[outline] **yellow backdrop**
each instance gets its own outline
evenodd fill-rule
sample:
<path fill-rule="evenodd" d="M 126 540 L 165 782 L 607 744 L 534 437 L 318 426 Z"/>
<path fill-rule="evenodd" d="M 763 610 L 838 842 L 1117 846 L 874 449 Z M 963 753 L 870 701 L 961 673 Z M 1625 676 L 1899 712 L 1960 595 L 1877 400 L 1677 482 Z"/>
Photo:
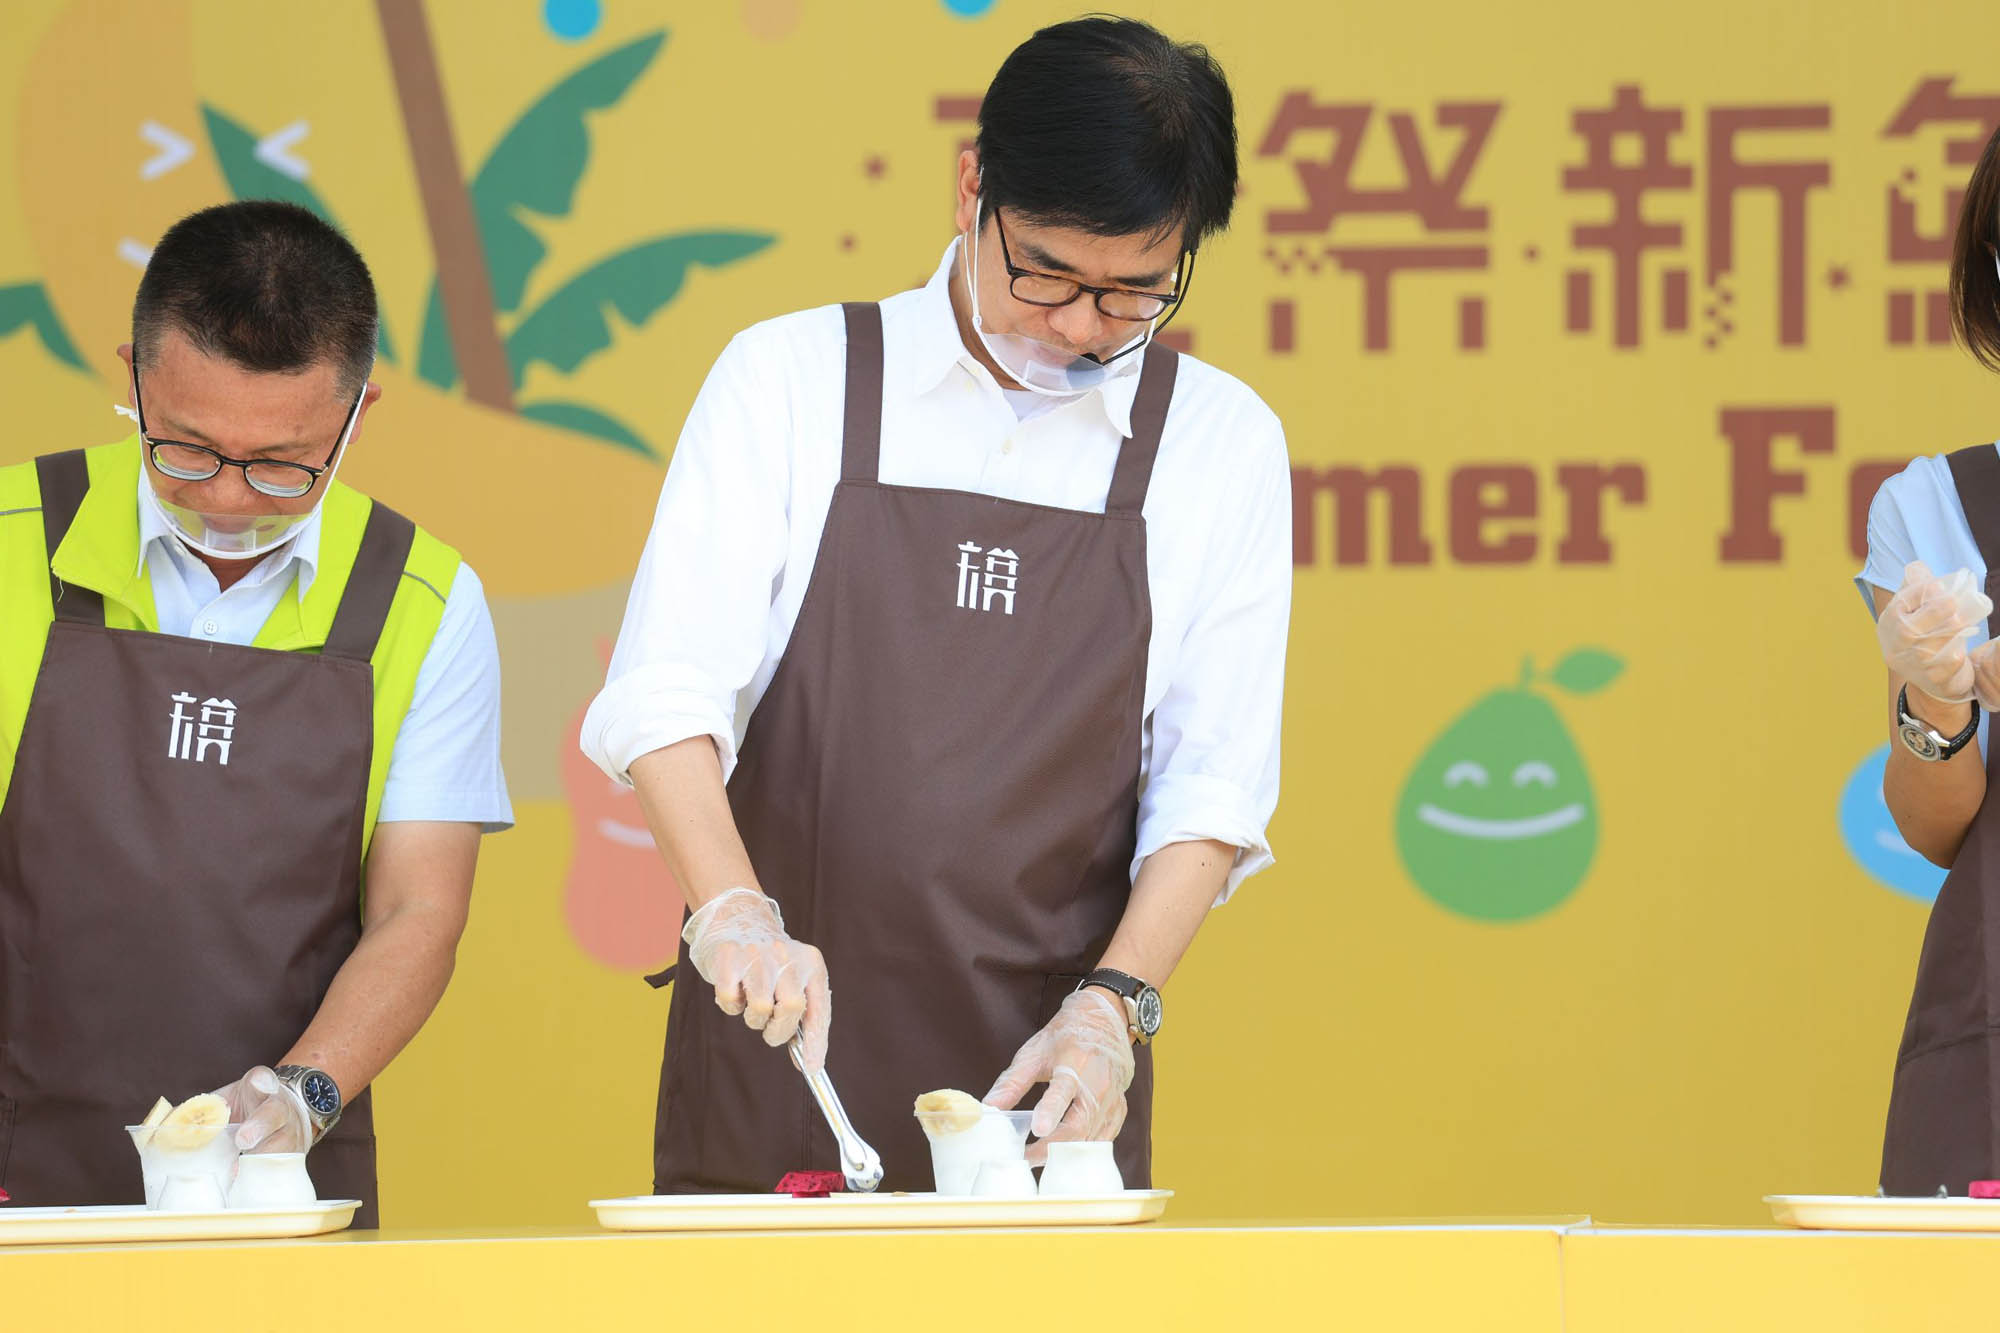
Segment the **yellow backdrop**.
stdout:
<path fill-rule="evenodd" d="M 1877 6 L 1690 3 L 1640 15 L 1591 4 L 1213 5 L 1134 3 L 1173 34 L 1208 41 L 1235 82 L 1245 179 L 1235 228 L 1204 256 L 1181 335 L 1256 388 L 1286 421 L 1295 468 L 1298 562 L 1277 865 L 1214 918 L 1169 992 L 1156 1160 L 1188 1212 L 1222 1216 L 1591 1213 L 1628 1220 L 1750 1221 L 1763 1191 L 1869 1191 L 1894 1047 L 1934 877 L 1894 842 L 1865 766 L 1882 741 L 1879 664 L 1854 590 L 1856 507 L 1897 461 L 1991 437 L 1991 383 L 1939 337 L 1949 196 L 2000 114 L 2000 84 L 1969 58 L 1989 7 L 1953 0 L 1884 21 Z M 506 759 L 520 826 L 486 845 L 472 924 L 446 1002 L 380 1087 L 385 1207 L 398 1225 L 580 1220 L 587 1197 L 643 1190 L 664 1002 L 638 979 L 667 956 L 674 921 L 632 808 L 572 753 L 681 416 L 723 342 L 757 318 L 919 282 L 948 238 L 951 165 L 978 94 L 1011 45 L 1072 7 L 1024 0 L 690 4 L 429 0 L 429 49 L 364 3 L 18 0 L 0 16 L 1 463 L 115 436 L 119 343 L 145 248 L 180 213 L 240 194 L 302 198 L 346 227 L 374 266 L 385 305 L 384 397 L 346 474 L 462 548 L 488 584 L 506 668 Z M 445 127 L 469 201 L 487 252 L 486 352 L 453 348 L 412 140 Z"/>

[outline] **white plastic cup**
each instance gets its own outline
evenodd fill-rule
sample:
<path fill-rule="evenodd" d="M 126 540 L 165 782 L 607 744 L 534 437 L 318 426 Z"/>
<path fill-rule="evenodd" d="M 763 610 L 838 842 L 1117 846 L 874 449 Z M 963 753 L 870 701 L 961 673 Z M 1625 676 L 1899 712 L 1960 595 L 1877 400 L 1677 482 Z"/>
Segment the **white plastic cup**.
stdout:
<path fill-rule="evenodd" d="M 1024 1159 L 989 1160 L 978 1167 L 970 1193 L 976 1197 L 1009 1198 L 1016 1199 L 1037 1197 L 1037 1187 L 1033 1169 Z"/>
<path fill-rule="evenodd" d="M 204 1146 L 192 1149 L 169 1148 L 157 1142 L 155 1130 L 142 1126 L 126 1127 L 140 1159 L 145 1205 L 150 1209 L 159 1209 L 166 1182 L 172 1177 L 207 1176 L 214 1182 L 218 1210 L 233 1179 L 240 1151 L 235 1140 L 238 1124 L 223 1126 Z"/>
<path fill-rule="evenodd" d="M 1025 1160 L 1026 1143 L 1033 1111 L 1003 1111 L 984 1107 L 980 1120 L 968 1129 L 956 1132 L 932 1132 L 940 1125 L 949 1123 L 949 1113 L 918 1112 L 919 1121 L 924 1123 L 930 1143 L 936 1194 L 950 1196 L 970 1196 L 981 1165 L 991 1161 Z"/>
<path fill-rule="evenodd" d="M 304 1207 L 316 1203 L 316 1189 L 308 1173 L 305 1153 L 247 1153 L 238 1159 L 235 1179 L 227 1191 L 226 1204 L 229 1209 Z"/>
<path fill-rule="evenodd" d="M 1041 1177 L 1039 1191 L 1042 1196 L 1108 1196 L 1123 1193 L 1124 1183 L 1115 1159 L 1113 1142 L 1105 1141 L 1067 1141 L 1047 1143 L 1047 1159 Z"/>
<path fill-rule="evenodd" d="M 188 1174 L 170 1174 L 163 1181 L 155 1209 L 164 1212 L 221 1212 L 225 1206 L 225 1195 L 222 1185 L 214 1174 L 207 1172 Z"/>

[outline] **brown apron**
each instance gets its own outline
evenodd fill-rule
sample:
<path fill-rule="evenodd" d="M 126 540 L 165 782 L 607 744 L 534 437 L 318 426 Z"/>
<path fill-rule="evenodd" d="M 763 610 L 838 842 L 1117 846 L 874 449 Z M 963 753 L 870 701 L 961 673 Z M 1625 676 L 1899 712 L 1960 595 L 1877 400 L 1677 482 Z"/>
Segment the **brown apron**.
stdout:
<path fill-rule="evenodd" d="M 176 1100 L 232 1082 L 253 1065 L 276 1063 L 304 1031 L 359 937 L 362 836 L 373 736 L 371 655 L 401 577 L 414 528 L 379 503 L 372 509 L 356 563 L 322 652 L 287 652 L 106 628 L 101 594 L 52 579 L 55 608 L 0 821 L 0 1184 L 20 1206 L 131 1204 L 143 1199 L 137 1156 L 122 1127 L 136 1122 L 160 1094 Z M 319 1197 L 364 1199 L 356 1226 L 376 1226 L 375 1152 L 370 1100 L 364 1091 L 308 1160 Z M 82 452 L 39 458 L 46 540 L 52 558 L 89 485 Z"/>
<path fill-rule="evenodd" d="M 2000 1177 L 2000 1001 L 2000 733 L 1988 745 L 1986 794 L 1933 906 L 1922 945 L 1914 992 L 1899 1050 L 1887 1118 L 1880 1183 L 1885 1194 L 1902 1196 L 1965 1195 L 1971 1181 Z M 1987 566 L 1986 592 L 1997 604 L 1988 632 L 2000 638 L 2000 452 L 1988 444 L 1955 452 L 1948 460 L 1966 519 Z"/>
<path fill-rule="evenodd" d="M 824 952 L 835 996 L 829 1067 L 855 1125 L 885 1160 L 884 1190 L 930 1190 L 929 1148 L 911 1110 L 922 1091 L 953 1086 L 980 1096 L 1103 954 L 1129 900 L 1151 612 L 1143 506 L 1176 373 L 1172 350 L 1151 346 L 1102 515 L 965 492 L 884 485 L 878 480 L 884 360 L 879 306 L 847 305 L 848 352 L 841 480 L 832 498 L 810 583 L 784 656 L 748 727 L 728 797 L 761 884 L 781 905 L 790 932 Z M 768 1192 L 787 1170 L 837 1168 L 838 1149 L 785 1053 L 718 1009 L 683 950 L 671 1002 L 656 1133 L 656 1192 Z M 1141 1048 L 1117 1155 L 1128 1186 L 1150 1183 L 1151 1060 Z"/>

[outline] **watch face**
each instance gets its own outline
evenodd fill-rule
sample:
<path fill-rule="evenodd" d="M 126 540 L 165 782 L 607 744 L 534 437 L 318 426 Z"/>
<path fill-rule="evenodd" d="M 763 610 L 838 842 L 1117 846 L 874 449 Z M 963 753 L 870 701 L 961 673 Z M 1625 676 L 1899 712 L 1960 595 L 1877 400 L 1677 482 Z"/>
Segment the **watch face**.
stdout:
<path fill-rule="evenodd" d="M 316 1071 L 307 1075 L 301 1082 L 299 1090 L 308 1107 L 318 1115 L 329 1116 L 339 1110 L 341 1101 L 338 1089 L 332 1079 L 324 1074 Z"/>
<path fill-rule="evenodd" d="M 1906 748 L 1922 760 L 1933 761 L 1938 759 L 1942 753 L 1941 748 L 1930 732 L 1912 724 L 1906 723 L 1899 727 L 1899 734 Z"/>
<path fill-rule="evenodd" d="M 1150 987 L 1141 990 L 1137 1000 L 1137 1019 L 1140 1030 L 1150 1037 L 1158 1032 L 1161 1025 L 1163 1014 L 1163 1006 L 1160 992 Z"/>

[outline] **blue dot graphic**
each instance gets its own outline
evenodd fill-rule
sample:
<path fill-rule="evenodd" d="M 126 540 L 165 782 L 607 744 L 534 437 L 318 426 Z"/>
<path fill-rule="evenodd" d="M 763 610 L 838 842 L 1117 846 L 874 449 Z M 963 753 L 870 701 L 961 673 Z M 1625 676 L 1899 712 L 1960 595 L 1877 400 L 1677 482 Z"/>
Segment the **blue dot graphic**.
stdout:
<path fill-rule="evenodd" d="M 599 0 L 543 0 L 543 21 L 553 34 L 565 40 L 576 41 L 589 37 L 597 30 L 602 16 Z"/>
<path fill-rule="evenodd" d="M 993 7 L 995 0 L 942 0 L 945 8 L 956 16 L 970 18 L 981 16 Z"/>
<path fill-rule="evenodd" d="M 1867 757 L 1846 784 L 1840 800 L 1839 821 L 1843 839 L 1852 858 L 1877 881 L 1897 893 L 1926 904 L 1935 900 L 1947 873 L 1908 846 L 1896 828 L 1881 792 L 1889 747 L 1885 744 Z"/>

